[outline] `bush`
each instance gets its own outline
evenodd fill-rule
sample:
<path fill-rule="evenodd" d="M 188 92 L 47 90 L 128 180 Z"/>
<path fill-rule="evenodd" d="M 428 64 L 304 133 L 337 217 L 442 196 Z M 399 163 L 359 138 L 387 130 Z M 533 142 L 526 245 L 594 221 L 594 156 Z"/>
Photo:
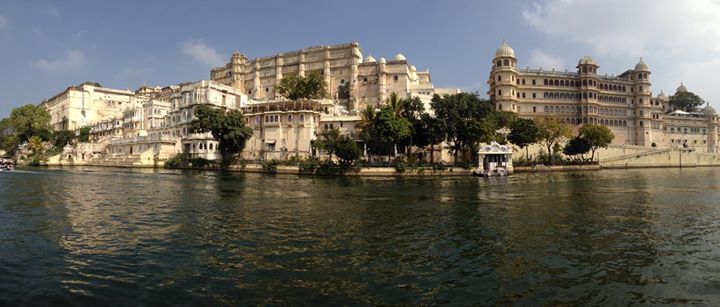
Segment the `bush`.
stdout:
<path fill-rule="evenodd" d="M 401 160 L 397 160 L 395 163 L 394 167 L 396 172 L 405 172 L 406 170 L 406 164 L 405 162 Z"/>
<path fill-rule="evenodd" d="M 437 162 L 432 164 L 432 169 L 436 171 L 445 171 L 447 169 L 446 165 L 440 162 Z"/>
<path fill-rule="evenodd" d="M 274 159 L 269 161 L 265 161 L 262 163 L 262 167 L 265 172 L 272 173 L 276 173 L 279 162 L 279 161 Z"/>
<path fill-rule="evenodd" d="M 165 161 L 164 166 L 164 168 L 169 169 L 173 169 L 184 168 L 189 167 L 190 159 L 190 155 L 186 153 L 180 153 Z"/>
<path fill-rule="evenodd" d="M 306 160 L 300 161 L 298 166 L 301 173 L 314 173 L 320 166 L 320 160 L 316 157 L 310 157 Z"/>

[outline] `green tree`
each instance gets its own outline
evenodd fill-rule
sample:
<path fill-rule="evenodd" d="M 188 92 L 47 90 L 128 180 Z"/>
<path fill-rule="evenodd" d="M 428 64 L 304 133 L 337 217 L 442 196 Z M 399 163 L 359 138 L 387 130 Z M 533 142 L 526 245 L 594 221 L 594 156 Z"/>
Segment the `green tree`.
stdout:
<path fill-rule="evenodd" d="M 431 163 L 434 163 L 434 146 L 441 143 L 445 140 L 445 129 L 443 125 L 443 121 L 431 116 L 427 113 L 423 113 L 418 121 L 413 123 L 413 140 L 417 146 L 422 147 L 430 146 L 430 157 Z"/>
<path fill-rule="evenodd" d="M 65 130 L 62 130 L 58 131 L 54 131 L 51 136 L 52 142 L 53 142 L 53 146 L 56 151 L 60 151 L 76 137 L 75 133 L 72 131 Z"/>
<path fill-rule="evenodd" d="M 91 127 L 83 127 L 79 129 L 78 141 L 81 142 L 85 142 L 83 143 L 89 142 Z"/>
<path fill-rule="evenodd" d="M 589 144 L 588 140 L 580 136 L 577 136 L 568 142 L 563 149 L 563 153 L 568 156 L 573 156 L 580 155 L 580 159 L 584 160 L 583 155 L 591 150 L 590 142 Z"/>
<path fill-rule="evenodd" d="M 322 75 L 317 71 L 312 71 L 305 77 L 294 74 L 284 76 L 276 87 L 276 92 L 281 95 L 291 100 L 312 99 L 321 99 L 328 96 L 327 85 Z"/>
<path fill-rule="evenodd" d="M 685 92 L 680 92 L 675 94 L 671 96 L 669 100 L 669 104 L 676 107 L 676 109 L 685 110 L 683 111 L 691 112 L 697 110 L 697 108 L 704 104 L 706 102 L 702 98 L 691 92 L 687 91 Z"/>
<path fill-rule="evenodd" d="M 19 139 L 21 143 L 27 142 L 32 136 L 37 136 L 44 140 L 48 139 L 50 135 L 49 124 L 51 118 L 48 112 L 44 108 L 31 104 L 27 104 L 13 109 L 9 118 L 9 124 L 14 133 Z"/>
<path fill-rule="evenodd" d="M 445 131 L 445 138 L 449 145 L 455 157 L 455 162 L 457 162 L 457 157 L 459 152 L 469 149 L 472 151 L 477 145 L 477 141 L 494 137 L 493 125 L 490 118 L 494 111 L 493 103 L 488 100 L 480 99 L 477 93 L 460 93 L 458 94 L 440 96 L 436 95 L 432 98 L 431 105 L 436 117 L 441 121 Z M 467 131 L 467 129 L 472 129 L 472 131 Z"/>
<path fill-rule="evenodd" d="M 511 127 L 511 131 L 508 136 L 508 140 L 513 144 L 526 149 L 526 159 L 529 161 L 528 145 L 535 143 L 538 139 L 538 129 L 535 125 L 534 121 L 527 119 L 517 119 L 512 123 Z"/>
<path fill-rule="evenodd" d="M 320 132 L 318 136 L 314 143 L 317 148 L 325 151 L 328 155 L 328 161 L 332 163 L 332 159 L 333 155 L 336 151 L 340 140 L 342 135 L 338 128 L 331 129 L 325 129 Z"/>
<path fill-rule="evenodd" d="M 611 144 L 614 138 L 614 136 L 610 129 L 605 126 L 599 125 L 590 124 L 586 124 L 579 129 L 579 135 L 588 142 L 591 151 L 591 155 L 590 159 L 593 160 L 595 157 L 595 151 L 600 148 L 604 148 Z"/>
<path fill-rule="evenodd" d="M 253 132 L 252 128 L 246 127 L 242 113 L 238 110 L 231 110 L 227 111 L 205 105 L 201 105 L 195 110 L 196 119 L 192 121 L 191 126 L 195 132 L 210 132 L 215 140 L 219 142 L 218 146 L 222 157 L 222 166 L 226 167 L 235 161 L 236 157 L 244 148 L 248 139 L 252 136 Z"/>
<path fill-rule="evenodd" d="M 389 96 L 386 100 L 386 106 L 387 106 L 391 109 L 393 114 L 398 117 L 400 117 L 403 111 L 405 106 L 406 100 L 401 97 L 395 92 L 391 92 Z"/>
<path fill-rule="evenodd" d="M 394 110 L 388 106 L 384 106 L 375 119 L 374 128 L 381 141 L 390 144 L 396 145 L 405 138 L 410 136 L 411 132 L 411 123 L 406 119 L 401 117 L 395 116 Z"/>
<path fill-rule="evenodd" d="M 35 136 L 30 137 L 27 143 L 27 148 L 29 152 L 27 158 L 29 164 L 33 166 L 39 166 L 42 162 L 46 160 L 46 155 L 45 144 L 40 136 L 35 135 Z"/>
<path fill-rule="evenodd" d="M 554 164 L 554 153 L 555 155 L 554 147 L 559 144 L 562 140 L 572 138 L 572 126 L 562 123 L 558 118 L 544 117 L 539 117 L 534 120 L 536 126 L 538 130 L 538 139 L 547 149 L 548 154 L 550 157 L 550 162 Z"/>
<path fill-rule="evenodd" d="M 348 136 L 341 135 L 338 140 L 335 148 L 337 157 L 340 161 L 340 165 L 349 166 L 353 164 L 353 162 L 360 158 L 361 154 L 361 151 L 355 140 Z"/>

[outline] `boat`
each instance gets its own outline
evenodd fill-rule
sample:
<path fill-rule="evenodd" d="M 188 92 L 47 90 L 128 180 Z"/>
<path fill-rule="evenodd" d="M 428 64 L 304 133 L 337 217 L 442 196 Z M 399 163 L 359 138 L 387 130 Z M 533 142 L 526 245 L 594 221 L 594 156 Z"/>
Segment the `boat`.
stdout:
<path fill-rule="evenodd" d="M 14 165 L 12 161 L 2 160 L 0 162 L 0 171 L 5 171 L 3 172 L 12 171 L 15 169 Z"/>

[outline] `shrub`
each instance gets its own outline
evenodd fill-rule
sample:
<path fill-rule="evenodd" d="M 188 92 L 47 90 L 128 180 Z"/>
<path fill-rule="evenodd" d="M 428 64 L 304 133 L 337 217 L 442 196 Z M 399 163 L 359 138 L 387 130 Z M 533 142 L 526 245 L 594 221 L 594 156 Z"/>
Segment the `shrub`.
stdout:
<path fill-rule="evenodd" d="M 279 163 L 280 162 L 274 159 L 269 161 L 265 161 L 262 163 L 262 167 L 265 172 L 272 173 L 276 173 L 277 171 L 277 167 Z"/>
<path fill-rule="evenodd" d="M 438 171 L 445 171 L 447 169 L 446 165 L 440 162 L 437 162 L 432 164 L 432 169 Z"/>
<path fill-rule="evenodd" d="M 314 173 L 320 166 L 320 160 L 316 157 L 310 157 L 307 159 L 299 162 L 299 168 L 300 172 L 305 173 Z"/>
<path fill-rule="evenodd" d="M 395 163 L 394 167 L 396 172 L 405 172 L 406 170 L 406 164 L 405 162 L 401 160 L 397 160 Z"/>
<path fill-rule="evenodd" d="M 185 168 L 189 166 L 190 160 L 190 155 L 186 153 L 180 153 L 165 161 L 164 166 L 164 168 L 168 169 L 172 169 Z"/>

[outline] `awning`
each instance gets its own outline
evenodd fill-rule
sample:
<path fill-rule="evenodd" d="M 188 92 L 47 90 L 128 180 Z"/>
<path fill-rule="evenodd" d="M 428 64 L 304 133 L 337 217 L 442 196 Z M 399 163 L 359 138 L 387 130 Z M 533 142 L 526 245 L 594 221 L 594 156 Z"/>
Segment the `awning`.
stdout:
<path fill-rule="evenodd" d="M 269 139 L 265 140 L 265 143 L 268 144 L 275 144 L 276 142 L 276 140 L 274 139 Z"/>

